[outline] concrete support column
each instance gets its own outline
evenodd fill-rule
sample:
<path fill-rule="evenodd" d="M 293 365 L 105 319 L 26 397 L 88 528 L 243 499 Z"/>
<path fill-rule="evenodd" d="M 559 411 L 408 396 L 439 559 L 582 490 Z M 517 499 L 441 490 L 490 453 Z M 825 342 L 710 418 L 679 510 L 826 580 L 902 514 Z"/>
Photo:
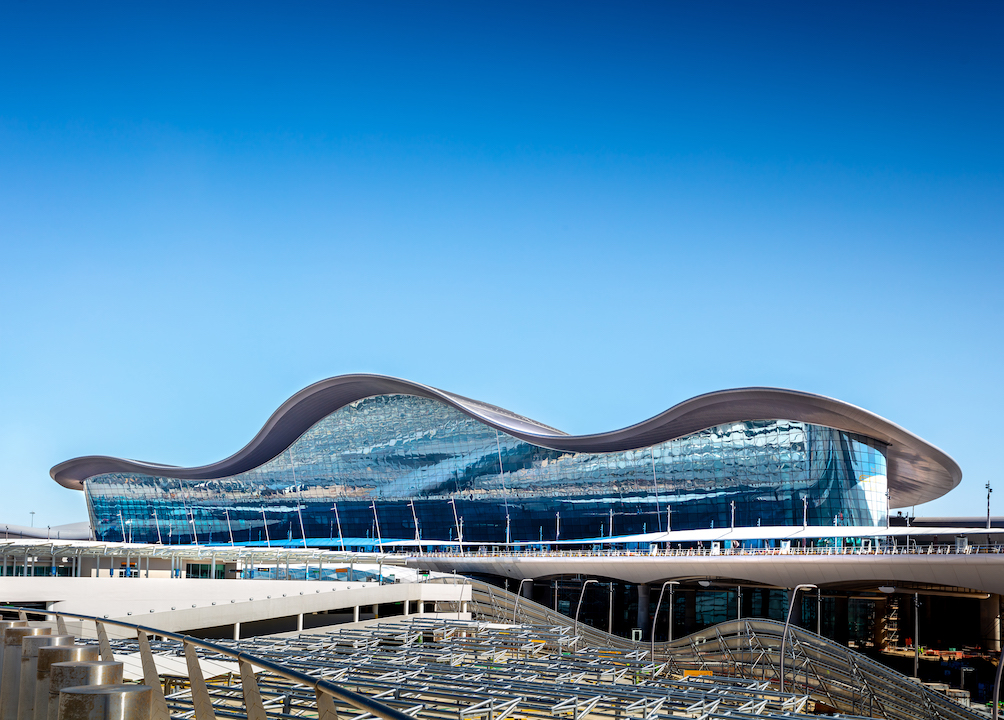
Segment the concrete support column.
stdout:
<path fill-rule="evenodd" d="M 353 606 L 353 622 L 359 622 L 360 614 L 360 608 L 359 606 L 355 606 L 354 608 Z"/>
<path fill-rule="evenodd" d="M 371 609 L 374 619 L 380 618 L 379 617 L 379 605 L 377 604 L 373 604 Z"/>
<path fill-rule="evenodd" d="M 425 607 L 426 603 L 422 600 L 416 601 L 417 607 L 417 614 L 422 615 L 425 613 Z"/>
<path fill-rule="evenodd" d="M 882 598 L 875 600 L 875 617 L 873 629 L 873 645 L 876 650 L 884 650 L 887 646 L 887 622 L 888 604 L 886 599 Z"/>
<path fill-rule="evenodd" d="M 838 596 L 834 598 L 835 603 L 834 618 L 834 640 L 843 645 L 847 645 L 849 637 L 849 613 L 848 615 L 849 599 L 845 596 Z"/>
<path fill-rule="evenodd" d="M 696 628 L 696 590 L 689 590 L 683 591 L 685 604 L 684 613 L 684 627 L 683 634 L 691 634 Z"/>
<path fill-rule="evenodd" d="M 753 597 L 756 590 L 752 588 L 747 587 L 742 589 L 741 617 L 745 618 L 749 618 L 753 616 Z"/>
<path fill-rule="evenodd" d="M 651 588 L 646 584 L 637 584 L 637 608 L 636 627 L 642 628 L 643 637 L 647 637 L 649 628 L 650 608 L 650 598 Z"/>
<path fill-rule="evenodd" d="M 992 594 L 989 598 L 980 601 L 980 621 L 981 633 L 984 639 L 985 649 L 992 653 L 999 653 L 1001 648 L 1001 595 Z"/>
<path fill-rule="evenodd" d="M 235 621 L 234 625 L 233 638 L 235 641 L 240 640 L 240 623 Z"/>
<path fill-rule="evenodd" d="M 410 614 L 410 601 L 406 599 L 403 603 L 403 615 L 405 616 L 409 616 Z"/>
<path fill-rule="evenodd" d="M 299 613 L 297 616 L 297 632 L 301 632 L 303 629 L 303 613 Z"/>

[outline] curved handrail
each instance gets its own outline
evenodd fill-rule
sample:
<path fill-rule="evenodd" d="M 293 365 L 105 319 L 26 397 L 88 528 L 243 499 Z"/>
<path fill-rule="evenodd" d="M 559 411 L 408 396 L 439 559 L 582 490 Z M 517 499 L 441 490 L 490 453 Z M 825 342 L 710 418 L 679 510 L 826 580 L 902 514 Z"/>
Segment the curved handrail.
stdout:
<path fill-rule="evenodd" d="M 238 661 L 252 664 L 293 682 L 307 686 L 384 720 L 415 720 L 406 714 L 387 706 L 359 693 L 341 687 L 329 681 L 286 668 L 271 661 L 243 652 L 238 651 L 198 638 L 134 623 L 68 612 L 52 610 L 43 610 L 7 605 L 0 605 L 0 610 L 14 611 L 21 613 L 46 616 L 51 615 L 75 619 L 92 621 L 99 625 L 112 625 L 176 640 L 184 645 L 189 644 L 218 653 Z"/>
<path fill-rule="evenodd" d="M 945 697 L 878 662 L 803 628 L 791 627 L 789 633 L 799 646 L 833 669 L 839 666 L 848 677 L 857 677 L 867 689 L 869 679 L 880 685 L 873 694 L 887 701 L 893 697 L 898 698 L 888 710 L 901 711 L 885 717 L 912 718 L 919 717 L 915 711 L 918 703 L 934 710 L 929 716 L 944 718 L 972 718 L 979 717 Z M 775 657 L 779 650 L 784 623 L 762 618 L 745 618 L 724 622 L 673 640 L 653 643 L 657 653 L 676 666 L 694 663 L 703 665 L 712 660 L 704 654 L 703 645 L 708 642 L 712 651 L 746 636 L 753 628 L 772 668 L 777 672 Z M 472 600 L 477 610 L 481 607 L 499 614 L 497 620 L 508 622 L 516 606 L 516 597 L 514 593 L 482 581 L 466 578 L 466 582 L 472 586 Z M 579 623 L 575 633 L 593 647 L 604 646 L 621 650 L 642 650 L 648 653 L 652 642 L 641 643 Z M 573 619 L 525 597 L 519 600 L 519 614 L 525 619 L 573 628 Z M 743 664 L 723 651 L 722 666 Z"/>

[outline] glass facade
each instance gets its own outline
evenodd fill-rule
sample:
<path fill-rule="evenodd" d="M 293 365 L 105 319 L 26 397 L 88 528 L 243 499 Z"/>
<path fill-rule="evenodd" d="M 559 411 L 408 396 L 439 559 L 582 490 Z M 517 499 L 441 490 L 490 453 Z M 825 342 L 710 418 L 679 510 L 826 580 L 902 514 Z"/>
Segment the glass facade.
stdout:
<path fill-rule="evenodd" d="M 336 546 L 359 546 L 389 540 L 455 541 L 478 543 L 584 541 L 656 531 L 735 526 L 800 525 L 804 519 L 811 525 L 884 525 L 887 509 L 885 452 L 880 442 L 830 428 L 780 419 L 729 423 L 637 450 L 606 453 L 580 453 L 551 450 L 514 438 L 435 400 L 397 394 L 370 397 L 341 408 L 316 423 L 282 453 L 258 468 L 233 476 L 207 480 L 181 480 L 165 476 L 111 473 L 89 477 L 84 488 L 97 540 L 176 543 L 285 543 Z"/>

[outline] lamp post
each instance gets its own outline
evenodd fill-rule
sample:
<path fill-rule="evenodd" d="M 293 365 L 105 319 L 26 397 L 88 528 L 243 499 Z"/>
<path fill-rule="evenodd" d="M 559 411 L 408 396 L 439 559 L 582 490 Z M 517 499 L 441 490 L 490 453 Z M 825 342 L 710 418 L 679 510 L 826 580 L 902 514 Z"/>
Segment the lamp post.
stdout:
<path fill-rule="evenodd" d="M 987 479 L 987 529 L 990 530 L 990 495 L 994 490 L 990 485 L 990 481 Z M 30 513 L 33 515 L 36 513 Z"/>
<path fill-rule="evenodd" d="M 580 593 L 580 597 L 577 604 L 573 628 L 573 634 L 577 635 L 578 618 L 586 587 L 591 583 L 598 583 L 598 580 L 594 579 L 588 579 L 583 584 Z"/>
<path fill-rule="evenodd" d="M 37 513 L 34 511 L 30 511 L 31 521 L 31 525 L 29 526 L 33 527 L 33 523 L 34 515 Z M 988 518 L 989 516 L 989 494 L 988 496 Z M 988 529 L 989 527 L 989 520 L 988 522 Z M 988 484 L 988 489 L 989 487 L 989 482 Z"/>
<path fill-rule="evenodd" d="M 662 585 L 653 617 L 650 638 L 651 647 L 650 656 L 654 663 L 655 655 L 655 634 L 656 624 L 664 592 L 667 586 L 671 586 L 670 614 L 670 625 L 668 633 L 668 638 L 667 642 L 672 639 L 672 600 L 673 586 L 678 585 L 679 581 L 665 581 Z"/>
<path fill-rule="evenodd" d="M 265 510 L 264 506 L 261 506 L 261 512 L 263 519 L 263 528 L 264 528 L 267 545 L 268 549 L 271 547 Z"/>
<path fill-rule="evenodd" d="M 448 502 L 452 506 L 455 522 L 455 526 L 457 530 L 458 536 L 459 549 L 462 554 L 463 550 L 463 544 L 462 527 L 459 520 L 456 507 L 455 499 L 451 498 Z"/>
<path fill-rule="evenodd" d="M 1004 663 L 1004 652 L 1003 650 L 999 661 L 995 677 L 992 701 L 992 720 L 998 720 L 999 716 L 999 692 L 1002 673 L 1002 663 Z"/>
<path fill-rule="evenodd" d="M 514 604 L 513 617 L 513 622 L 515 625 L 517 614 L 517 610 L 519 602 L 521 595 L 522 588 L 524 583 L 528 582 L 532 582 L 532 578 L 524 578 L 520 580 L 520 582 L 517 591 L 517 595 L 516 600 Z"/>
<path fill-rule="evenodd" d="M 785 646 L 795 602 L 796 601 L 799 590 L 813 589 L 817 589 L 817 586 L 813 584 L 799 584 L 793 590 L 786 622 L 784 627 L 781 641 L 780 656 L 780 691 L 784 693 L 784 683 L 785 677 L 784 673 L 785 653 Z"/>
<path fill-rule="evenodd" d="M 227 522 L 230 540 L 230 544 L 232 548 L 234 544 L 234 538 L 233 533 L 232 526 L 229 515 L 229 508 L 225 508 L 225 514 Z"/>
<path fill-rule="evenodd" d="M 340 518 L 338 513 L 337 504 L 333 502 L 333 506 L 332 508 L 334 512 L 336 524 L 338 530 L 341 549 L 344 554 L 345 550 L 345 545 L 340 522 Z"/>
<path fill-rule="evenodd" d="M 155 525 L 157 530 L 158 538 L 158 544 L 162 544 L 161 532 L 159 524 L 159 520 L 156 509 L 154 509 L 152 514 L 155 521 Z"/>
<path fill-rule="evenodd" d="M 417 517 L 413 500 L 408 503 L 413 517 L 413 521 L 415 525 L 415 538 L 419 554 L 422 554 L 421 536 L 418 524 Z"/>
<path fill-rule="evenodd" d="M 371 507 L 373 511 L 377 536 L 378 546 L 378 551 L 382 551 L 382 538 L 377 510 L 374 499 L 371 503 Z"/>

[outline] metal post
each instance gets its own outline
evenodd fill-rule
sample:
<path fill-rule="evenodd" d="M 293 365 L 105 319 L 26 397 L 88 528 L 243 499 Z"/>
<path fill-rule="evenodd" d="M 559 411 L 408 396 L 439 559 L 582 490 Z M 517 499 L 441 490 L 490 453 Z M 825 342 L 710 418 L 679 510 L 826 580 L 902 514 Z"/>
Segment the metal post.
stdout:
<path fill-rule="evenodd" d="M 990 501 L 992 490 L 989 480 L 985 486 L 987 490 L 987 520 L 986 529 L 990 530 L 991 528 Z"/>
<path fill-rule="evenodd" d="M 215 714 L 201 668 L 195 646 L 189 643 L 185 643 L 184 648 L 188 671 L 191 691 L 196 720 L 216 720 Z"/>
<path fill-rule="evenodd" d="M 674 622 L 674 612 L 675 608 L 674 603 L 674 590 L 677 583 L 670 584 L 670 599 L 668 635 L 667 642 L 671 642 L 673 640 Z"/>
<path fill-rule="evenodd" d="M 242 690 L 245 704 L 247 720 L 266 720 L 266 714 L 255 675 L 253 666 L 245 660 L 241 660 L 239 665 L 240 669 Z"/>
<path fill-rule="evenodd" d="M 613 617 L 614 595 L 614 583 L 612 579 L 608 585 L 608 621 L 607 630 L 608 634 L 613 634 Z"/>
<path fill-rule="evenodd" d="M 452 506 L 458 537 L 459 548 L 462 554 L 463 549 L 463 545 L 462 528 L 460 524 L 457 512 L 456 506 L 455 499 L 451 498 L 448 502 Z"/>
<path fill-rule="evenodd" d="M 152 689 L 144 685 L 126 684 L 74 687 L 63 689 L 59 699 L 59 717 L 81 720 L 111 720 L 115 718 L 128 718 L 128 720 L 149 720 L 151 711 Z"/>
<path fill-rule="evenodd" d="M 22 641 L 22 652 L 17 716 L 19 720 L 34 720 L 34 707 L 39 651 L 43 646 L 71 646 L 75 643 L 72 635 L 41 635 L 39 636 L 25 637 Z"/>
<path fill-rule="evenodd" d="M 229 509 L 225 507 L 225 513 L 227 521 L 229 533 L 231 547 L 235 546 L 234 545 L 234 538 L 233 533 L 232 526 L 229 515 Z"/>
<path fill-rule="evenodd" d="M 53 664 L 76 661 L 98 661 L 98 647 L 79 645 L 60 645 L 40 648 L 37 661 L 34 703 L 34 720 L 47 720 L 48 714 L 51 671 Z"/>
<path fill-rule="evenodd" d="M 268 549 L 271 547 L 267 521 L 264 506 L 261 506 L 261 512 L 263 519 L 263 526 L 265 534 Z"/>
<path fill-rule="evenodd" d="M 999 694 L 1002 672 L 1002 668 L 1004 668 L 1004 651 L 1003 649 L 999 660 L 995 676 L 992 701 L 992 720 L 998 720 L 999 716 Z M 917 676 L 917 672 L 915 669 L 915 676 Z"/>
<path fill-rule="evenodd" d="M 420 534 L 416 511 L 413 500 L 408 503 L 411 510 L 415 527 L 415 538 L 419 554 L 422 554 L 421 536 Z"/>
<path fill-rule="evenodd" d="M 784 682 L 785 678 L 784 674 L 785 648 L 786 640 L 789 629 L 792 614 L 799 590 L 810 589 L 818 589 L 816 585 L 812 584 L 799 584 L 793 589 L 787 619 L 784 627 L 781 641 L 780 656 L 780 691 L 784 693 Z"/>
<path fill-rule="evenodd" d="M 159 675 L 146 633 L 142 630 L 137 630 L 137 641 L 139 646 L 143 671 L 143 683 L 152 689 L 150 715 L 151 720 L 171 720 L 169 711 L 163 691 Z"/>
<path fill-rule="evenodd" d="M 532 582 L 532 578 L 524 578 L 520 580 L 519 586 L 516 593 L 516 599 L 514 604 L 513 615 L 513 623 L 517 622 L 516 621 L 517 615 L 517 610 L 522 591 L 523 584 L 527 582 Z"/>
<path fill-rule="evenodd" d="M 662 585 L 653 616 L 650 638 L 650 657 L 654 663 L 655 655 L 655 636 L 656 624 L 664 592 L 667 586 L 671 587 L 670 603 L 670 617 L 669 640 L 672 640 L 672 598 L 673 586 L 678 585 L 680 581 L 674 581 L 665 581 Z"/>
<path fill-rule="evenodd" d="M 0 684 L 0 719 L 5 720 L 17 720 L 20 689 L 20 682 L 22 651 L 22 642 L 25 637 L 44 635 L 51 635 L 51 628 L 10 627 L 4 631 L 3 642 L 4 659 Z"/>
<path fill-rule="evenodd" d="M 598 580 L 590 579 L 584 582 L 581 589 L 574 620 L 574 630 L 573 635 L 577 635 L 578 620 L 579 612 L 583 599 L 586 586 L 592 583 L 598 583 Z"/>
<path fill-rule="evenodd" d="M 914 669 L 913 673 L 915 677 L 919 678 L 919 649 L 920 645 L 919 640 L 919 594 L 915 592 L 913 601 L 914 607 L 914 613 L 915 627 L 913 640 L 915 649 L 914 658 Z M 998 667 L 998 678 L 1000 673 L 1000 664 Z"/>
<path fill-rule="evenodd" d="M 333 502 L 333 509 L 335 516 L 336 524 L 338 531 L 341 549 L 344 554 L 345 550 L 345 545 L 337 507 L 337 504 Z"/>
<path fill-rule="evenodd" d="M 69 688 L 76 688 L 84 686 L 106 685 L 116 685 L 122 683 L 123 677 L 123 664 L 119 662 L 91 661 L 68 661 L 51 665 L 48 711 L 47 720 L 56 720 L 60 716 L 59 709 L 61 692 Z"/>
<path fill-rule="evenodd" d="M 382 538 L 378 515 L 376 506 L 375 501 L 371 501 L 371 506 L 374 515 L 377 538 L 378 543 L 377 548 L 378 551 L 382 550 Z"/>

